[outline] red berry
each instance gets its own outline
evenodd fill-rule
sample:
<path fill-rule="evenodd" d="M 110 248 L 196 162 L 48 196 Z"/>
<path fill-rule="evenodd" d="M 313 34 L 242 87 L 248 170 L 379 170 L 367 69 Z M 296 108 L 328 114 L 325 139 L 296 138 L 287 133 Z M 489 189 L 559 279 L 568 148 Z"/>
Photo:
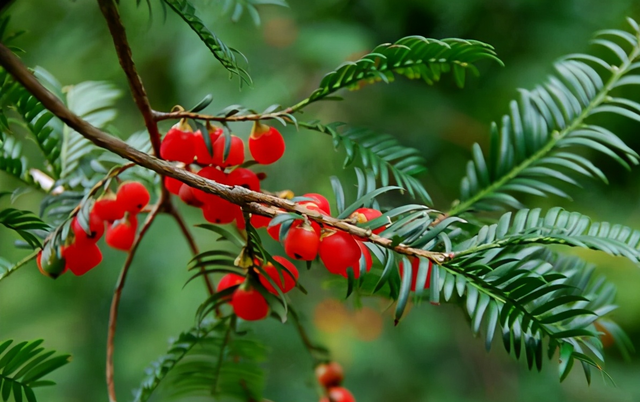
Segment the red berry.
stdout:
<path fill-rule="evenodd" d="M 227 180 L 227 184 L 231 185 L 244 187 L 250 190 L 258 192 L 260 191 L 260 182 L 256 174 L 252 171 L 248 169 L 242 168 L 236 168 L 228 175 Z"/>
<path fill-rule="evenodd" d="M 323 397 L 319 402 L 355 402 L 354 396 L 346 389 L 342 387 L 333 387 L 328 390 L 328 397 Z"/>
<path fill-rule="evenodd" d="M 58 254 L 56 251 L 52 251 L 50 256 L 44 261 L 42 259 L 43 253 L 42 249 L 38 254 L 36 260 L 39 271 L 44 275 L 53 279 L 55 279 L 67 271 L 66 262 L 63 256 L 58 256 Z M 61 247 L 60 254 L 62 255 L 63 250 Z"/>
<path fill-rule="evenodd" d="M 245 279 L 244 277 L 233 273 L 225 274 L 218 283 L 216 290 L 220 292 L 233 286 L 241 284 Z"/>
<path fill-rule="evenodd" d="M 220 170 L 214 167 L 206 167 L 201 169 L 197 174 L 202 177 L 216 182 L 222 184 L 226 184 L 227 180 L 227 175 Z M 201 190 L 195 188 L 192 190 L 195 197 L 202 202 L 206 204 L 221 199 L 221 198 L 213 194 L 207 193 Z"/>
<path fill-rule="evenodd" d="M 298 271 L 294 264 L 283 257 L 279 256 L 273 256 L 274 260 L 280 263 L 285 268 L 279 270 L 271 263 L 266 264 L 263 268 L 266 274 L 273 280 L 283 293 L 287 293 L 294 288 L 299 275 Z M 263 275 L 259 275 L 259 279 L 263 286 L 271 293 L 277 295 L 278 293 L 275 289 Z M 280 273 L 281 271 L 283 279 L 281 279 Z M 287 270 L 291 275 L 286 272 Z"/>
<path fill-rule="evenodd" d="M 361 251 L 361 256 L 358 261 L 357 265 L 353 266 L 354 276 L 357 280 L 360 276 L 360 264 L 363 257 L 364 260 L 366 272 L 370 271 L 373 263 L 370 251 L 362 241 L 356 240 L 357 243 Z M 349 277 L 346 271 L 342 275 L 345 277 Z"/>
<path fill-rule="evenodd" d="M 118 221 L 112 224 L 108 224 L 106 234 L 106 243 L 113 248 L 125 251 L 129 251 L 134 243 L 136 235 L 138 222 L 136 217 L 133 215 L 129 215 L 127 219 Z"/>
<path fill-rule="evenodd" d="M 185 183 L 181 183 L 181 188 L 179 194 L 181 200 L 188 205 L 196 207 L 202 207 L 203 203 L 194 196 L 193 190 L 190 186 Z"/>
<path fill-rule="evenodd" d="M 344 232 L 337 230 L 329 230 L 323 232 L 319 247 L 319 252 L 320 258 L 327 269 L 332 273 L 337 274 L 346 275 L 347 268 L 351 267 L 355 272 L 359 266 L 359 260 L 362 253 L 355 239 L 350 235 Z"/>
<path fill-rule="evenodd" d="M 359 224 L 365 223 L 382 216 L 381 212 L 375 209 L 369 208 L 359 208 L 350 215 L 350 218 L 354 218 Z M 387 228 L 384 226 L 379 227 L 379 228 L 372 230 L 372 233 L 379 234 Z M 365 225 L 364 226 L 365 228 L 369 228 Z"/>
<path fill-rule="evenodd" d="M 105 229 L 104 221 L 95 213 L 89 213 L 89 228 L 91 233 L 87 234 L 80 224 L 78 220 L 77 216 L 73 218 L 71 224 L 71 228 L 75 236 L 75 242 L 80 243 L 95 243 L 101 238 L 104 233 Z"/>
<path fill-rule="evenodd" d="M 233 222 L 238 215 L 239 206 L 225 200 L 219 197 L 215 197 L 218 199 L 206 203 L 202 208 L 204 218 L 209 222 L 217 224 L 227 224 Z"/>
<path fill-rule="evenodd" d="M 260 228 L 267 227 L 269 224 L 272 218 L 266 217 L 261 215 L 253 214 L 251 216 L 251 223 L 254 228 Z"/>
<path fill-rule="evenodd" d="M 315 370 L 315 374 L 318 381 L 324 388 L 329 388 L 339 386 L 342 382 L 344 378 L 344 374 L 342 366 L 336 362 L 331 362 L 318 365 Z"/>
<path fill-rule="evenodd" d="M 179 192 L 181 187 L 183 183 L 180 181 L 176 179 L 172 178 L 168 176 L 165 176 L 164 181 L 164 185 L 167 190 L 171 193 L 179 196 Z"/>
<path fill-rule="evenodd" d="M 269 313 L 269 306 L 264 297 L 255 289 L 246 289 L 238 288 L 233 295 L 231 303 L 235 314 L 240 318 L 249 321 L 261 320 L 267 317 Z"/>
<path fill-rule="evenodd" d="M 285 143 L 283 138 L 279 131 L 273 127 L 269 127 L 267 131 L 262 133 L 253 132 L 249 138 L 249 149 L 252 156 L 258 164 L 270 164 L 275 162 L 281 158 L 285 151 Z"/>
<path fill-rule="evenodd" d="M 117 193 L 117 202 L 121 204 L 126 212 L 132 214 L 136 214 L 142 211 L 146 205 L 148 205 L 150 198 L 148 190 L 140 182 L 126 182 L 121 184 Z"/>
<path fill-rule="evenodd" d="M 194 137 L 195 153 L 198 163 L 202 165 L 209 165 L 213 163 L 213 157 L 209 150 L 207 146 L 203 135 L 200 130 L 199 130 L 194 133 Z M 223 134 L 223 130 L 220 128 L 215 128 L 208 133 L 210 139 L 211 149 L 216 140 Z"/>
<path fill-rule="evenodd" d="M 226 139 L 227 138 L 223 135 L 217 139 L 213 145 L 213 164 L 223 167 L 234 166 L 241 165 L 244 161 L 244 142 L 238 137 L 231 135 L 231 146 L 226 160 L 223 159 Z"/>
<path fill-rule="evenodd" d="M 246 223 L 244 218 L 244 214 L 242 210 L 239 206 L 234 206 L 238 208 L 234 208 L 235 218 L 235 222 L 238 229 L 242 231 L 246 229 Z"/>
<path fill-rule="evenodd" d="M 287 255 L 291 258 L 299 260 L 311 261 L 315 259 L 318 252 L 318 247 L 320 242 L 319 238 L 319 234 L 313 226 L 303 221 L 295 221 L 292 225 L 287 234 L 284 244 L 284 248 Z"/>
<path fill-rule="evenodd" d="M 102 197 L 95 202 L 91 213 L 95 213 L 98 217 L 104 221 L 108 222 L 112 222 L 116 220 L 124 218 L 125 211 L 123 205 L 117 201 L 116 195 L 110 192 L 108 194 Z"/>
<path fill-rule="evenodd" d="M 66 264 L 66 268 L 72 271 L 74 275 L 79 276 L 83 275 L 98 265 L 99 265 L 102 260 L 102 253 L 96 244 L 92 243 L 73 243 L 63 249 L 62 253 Z"/>
<path fill-rule="evenodd" d="M 411 287 L 411 291 L 416 291 L 417 285 L 417 279 L 419 268 L 419 264 L 420 262 L 418 258 L 412 257 L 411 260 L 412 276 Z M 422 289 L 428 289 L 430 286 L 430 280 L 431 276 L 432 264 L 430 260 L 429 262 L 428 271 L 427 276 Z M 404 272 L 402 261 L 399 264 L 399 272 L 402 279 Z"/>
<path fill-rule="evenodd" d="M 302 201 L 298 204 L 306 206 L 309 209 L 309 206 L 314 204 L 318 206 L 326 215 L 331 215 L 331 211 L 330 206 L 328 201 L 325 197 L 320 194 L 314 193 L 308 193 L 303 195 L 303 197 L 310 198 L 315 201 Z"/>
<path fill-rule="evenodd" d="M 195 155 L 195 142 L 193 133 L 187 131 L 183 131 L 178 128 L 172 127 L 161 142 L 160 153 L 161 158 L 170 161 L 177 161 L 189 164 L 193 162 Z"/>

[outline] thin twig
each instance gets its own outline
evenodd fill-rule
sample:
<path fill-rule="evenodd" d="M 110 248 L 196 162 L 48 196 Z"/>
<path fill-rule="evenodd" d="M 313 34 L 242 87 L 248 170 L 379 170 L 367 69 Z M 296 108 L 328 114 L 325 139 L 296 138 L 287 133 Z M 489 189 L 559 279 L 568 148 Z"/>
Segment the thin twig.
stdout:
<path fill-rule="evenodd" d="M 113 40 L 120 64 L 127 77 L 133 98 L 144 119 L 155 155 L 159 155 L 160 149 L 160 134 L 144 87 L 141 79 L 137 72 L 124 27 L 121 21 L 117 6 L 114 0 L 98 0 L 101 10 L 107 22 Z"/>
<path fill-rule="evenodd" d="M 261 120 L 270 120 L 278 118 L 283 118 L 288 120 L 287 114 L 291 114 L 295 111 L 291 108 L 288 108 L 281 111 L 272 113 L 264 114 L 230 115 L 232 116 L 218 116 L 202 114 L 185 111 L 179 111 L 166 113 L 166 112 L 153 111 L 153 116 L 156 121 L 168 120 L 172 119 L 176 120 L 183 119 L 193 119 L 207 121 L 230 122 L 256 121 Z"/>
<path fill-rule="evenodd" d="M 114 351 L 114 340 L 116 331 L 118 312 L 118 308 L 128 272 L 138 247 L 142 239 L 161 209 L 163 204 L 160 201 L 147 217 L 126 259 L 122 269 L 113 296 L 110 311 L 108 331 L 107 348 L 106 379 L 109 397 L 110 402 L 117 402 L 115 390 L 113 357 Z"/>
<path fill-rule="evenodd" d="M 290 315 L 293 319 L 294 324 L 299 335 L 305 347 L 310 354 L 314 361 L 314 366 L 320 363 L 324 360 L 327 360 L 329 354 L 327 349 L 321 346 L 315 345 L 311 340 L 300 320 L 299 316 L 295 310 L 289 306 L 289 311 Z M 324 358 L 318 357 L 318 354 L 322 355 Z"/>
<path fill-rule="evenodd" d="M 0 280 L 1 280 L 7 277 L 11 274 L 16 271 L 20 268 L 25 265 L 32 260 L 36 258 L 40 250 L 39 249 L 34 251 L 25 257 L 14 265 L 3 272 L 0 272 Z"/>

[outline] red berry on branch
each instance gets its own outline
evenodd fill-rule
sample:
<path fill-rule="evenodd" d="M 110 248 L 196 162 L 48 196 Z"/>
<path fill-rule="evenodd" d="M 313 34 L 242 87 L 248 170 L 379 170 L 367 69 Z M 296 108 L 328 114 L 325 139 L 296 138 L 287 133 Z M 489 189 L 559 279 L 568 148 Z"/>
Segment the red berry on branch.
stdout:
<path fill-rule="evenodd" d="M 257 163 L 262 164 L 270 164 L 275 162 L 281 158 L 285 151 L 285 142 L 279 131 L 273 127 L 266 126 L 258 122 L 256 122 L 249 138 L 249 149 L 252 156 Z"/>
<path fill-rule="evenodd" d="M 331 215 L 331 211 L 330 206 L 328 201 L 325 197 L 320 194 L 314 193 L 306 193 L 302 197 L 310 198 L 314 201 L 302 201 L 298 204 L 303 205 L 309 208 L 310 206 L 315 204 L 323 212 L 327 215 Z"/>
<path fill-rule="evenodd" d="M 71 228 L 74 234 L 76 243 L 95 243 L 101 238 L 104 233 L 105 229 L 104 221 L 95 213 L 89 213 L 89 221 L 88 223 L 90 231 L 90 234 L 87 234 L 80 224 L 77 216 L 73 218 L 71 224 Z"/>
<path fill-rule="evenodd" d="M 244 214 L 242 210 L 239 206 L 235 205 L 236 208 L 234 209 L 235 217 L 235 223 L 238 229 L 242 231 L 246 229 L 246 224 Z"/>
<path fill-rule="evenodd" d="M 346 388 L 340 387 L 333 387 L 328 390 L 328 396 L 321 399 L 320 402 L 355 402 L 355 398 Z"/>
<path fill-rule="evenodd" d="M 231 144 L 228 156 L 224 160 L 224 153 L 226 138 L 223 134 L 217 139 L 213 145 L 213 164 L 222 167 L 236 166 L 242 164 L 244 161 L 244 144 L 243 140 L 236 136 L 231 135 Z"/>
<path fill-rule="evenodd" d="M 108 224 L 106 234 L 106 244 L 114 248 L 125 251 L 129 251 L 134 243 L 136 235 L 138 222 L 135 215 L 129 215 L 127 219 L 117 221 L 112 224 Z"/>
<path fill-rule="evenodd" d="M 413 257 L 411 257 L 412 280 L 411 281 L 411 291 L 416 291 L 420 259 Z M 423 285 L 421 289 L 429 289 L 430 287 L 431 276 L 432 264 L 429 260 L 428 271 L 427 276 Z M 404 274 L 404 267 L 402 262 L 400 262 L 398 268 L 399 266 L 399 271 L 401 279 Z"/>
<path fill-rule="evenodd" d="M 318 381 L 324 388 L 329 388 L 339 386 L 342 382 L 344 378 L 344 374 L 342 366 L 336 362 L 331 362 L 318 365 L 315 370 L 315 374 Z"/>
<path fill-rule="evenodd" d="M 263 216 L 262 215 L 252 214 L 250 220 L 252 225 L 256 228 L 260 228 L 267 227 L 269 224 L 272 218 Z"/>
<path fill-rule="evenodd" d="M 274 260 L 280 263 L 285 268 L 279 270 L 270 262 L 266 264 L 263 268 L 266 274 L 273 280 L 283 293 L 287 293 L 294 288 L 299 275 L 298 271 L 294 264 L 283 257 L 279 256 L 273 256 Z M 278 293 L 275 289 L 269 282 L 265 276 L 261 275 L 260 274 L 259 279 L 263 286 L 271 293 L 277 295 Z M 280 272 L 283 275 L 281 280 Z M 287 271 L 291 274 L 290 276 Z"/>
<path fill-rule="evenodd" d="M 370 271 L 373 263 L 370 251 L 362 241 L 356 240 L 361 252 L 361 256 L 359 259 L 357 264 L 353 267 L 355 280 L 360 277 L 360 264 L 363 257 L 364 260 L 366 272 Z M 349 276 L 346 271 L 342 274 L 345 278 Z"/>
<path fill-rule="evenodd" d="M 202 165 L 209 165 L 213 163 L 213 155 L 210 153 L 205 141 L 204 134 L 199 130 L 194 133 L 194 139 L 195 153 L 198 163 Z M 218 138 L 223 134 L 223 130 L 220 128 L 212 128 L 208 133 L 210 140 L 211 147 L 213 150 L 213 145 Z"/>
<path fill-rule="evenodd" d="M 121 204 L 126 212 L 132 214 L 136 214 L 142 211 L 148 204 L 150 200 L 150 196 L 148 191 L 140 182 L 125 182 L 120 185 L 117 194 L 117 202 Z"/>
<path fill-rule="evenodd" d="M 179 192 L 181 187 L 183 183 L 180 181 L 176 179 L 166 176 L 164 179 L 164 185 L 167 190 L 171 193 L 175 195 L 179 195 Z"/>
<path fill-rule="evenodd" d="M 209 180 L 211 180 L 221 184 L 227 184 L 227 175 L 222 171 L 215 167 L 205 167 L 198 172 L 197 175 Z M 207 193 L 201 190 L 193 188 L 192 191 L 195 197 L 199 200 L 205 204 L 221 200 L 221 198 L 213 194 Z"/>
<path fill-rule="evenodd" d="M 346 276 L 347 268 L 351 267 L 354 271 L 358 269 L 361 250 L 356 241 L 350 234 L 337 230 L 325 230 L 322 234 L 319 247 L 319 254 L 321 260 L 329 272 Z"/>
<path fill-rule="evenodd" d="M 350 215 L 350 218 L 355 219 L 357 223 L 362 224 L 373 220 L 383 215 L 381 212 L 375 209 L 369 208 L 359 208 Z M 386 229 L 386 225 L 380 227 L 373 230 L 372 231 L 373 234 L 380 234 Z M 363 227 L 368 228 L 368 225 L 362 225 Z M 362 238 L 363 241 L 367 239 Z"/>
<path fill-rule="evenodd" d="M 240 207 L 219 197 L 215 197 L 218 198 L 206 203 L 202 208 L 204 218 L 209 222 L 217 224 L 227 224 L 233 222 L 239 214 Z"/>
<path fill-rule="evenodd" d="M 218 283 L 216 290 L 220 292 L 233 286 L 240 285 L 245 279 L 243 276 L 231 273 L 230 273 L 223 276 Z"/>
<path fill-rule="evenodd" d="M 317 228 L 313 227 L 314 221 L 310 224 L 303 221 L 296 221 L 291 226 L 284 242 L 284 248 L 287 255 L 291 258 L 299 260 L 311 261 L 315 259 L 318 253 L 318 247 L 320 242 L 319 237 L 319 225 L 315 224 Z"/>
<path fill-rule="evenodd" d="M 102 260 L 102 253 L 96 244 L 92 243 L 73 243 L 63 249 L 62 253 L 66 264 L 66 268 L 70 270 L 74 275 L 79 276 L 83 275 L 98 265 L 99 265 Z"/>
<path fill-rule="evenodd" d="M 234 292 L 231 303 L 235 314 L 240 318 L 247 321 L 254 321 L 263 319 L 267 317 L 269 313 L 269 306 L 264 297 L 256 290 L 252 288 L 244 289 L 241 287 Z"/>
<path fill-rule="evenodd" d="M 161 158 L 170 161 L 175 161 L 182 162 L 188 165 L 193 162 L 195 155 L 195 146 L 194 135 L 192 132 L 180 130 L 179 128 L 173 127 L 168 132 L 162 141 L 160 149 L 160 154 Z"/>
<path fill-rule="evenodd" d="M 116 220 L 124 218 L 125 211 L 124 207 L 121 203 L 117 201 L 116 195 L 110 192 L 108 194 L 102 197 L 95 202 L 91 213 L 95 213 L 98 217 L 104 221 L 108 222 L 112 222 Z"/>
<path fill-rule="evenodd" d="M 59 257 L 57 251 L 52 251 L 50 256 L 45 260 L 43 262 L 43 249 L 38 254 L 36 260 L 39 271 L 44 275 L 53 279 L 55 279 L 67 271 L 66 262 L 63 256 Z M 60 253 L 62 256 L 63 249 L 61 249 Z"/>
<path fill-rule="evenodd" d="M 256 174 L 252 171 L 248 169 L 244 168 L 237 168 L 230 172 L 227 178 L 227 182 L 229 185 L 240 186 L 256 192 L 260 192 L 260 182 Z"/>
<path fill-rule="evenodd" d="M 204 205 L 201 201 L 197 199 L 193 193 L 193 188 L 185 183 L 180 183 L 182 184 L 178 195 L 182 201 L 188 205 L 200 208 Z"/>

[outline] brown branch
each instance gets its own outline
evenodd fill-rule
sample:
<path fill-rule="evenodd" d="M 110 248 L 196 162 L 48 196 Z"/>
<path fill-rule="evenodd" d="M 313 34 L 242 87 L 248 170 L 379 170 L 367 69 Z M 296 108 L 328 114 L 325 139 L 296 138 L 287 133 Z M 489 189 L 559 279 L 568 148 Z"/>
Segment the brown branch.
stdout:
<path fill-rule="evenodd" d="M 433 252 L 409 247 L 402 244 L 394 245 L 392 240 L 372 234 L 370 230 L 358 227 L 346 221 L 323 215 L 291 201 L 252 191 L 240 186 L 228 186 L 204 178 L 178 167 L 171 163 L 157 158 L 133 148 L 121 140 L 99 130 L 73 113 L 58 99 L 40 84 L 16 56 L 5 46 L 0 43 L 0 64 L 37 99 L 50 111 L 69 126 L 97 145 L 162 175 L 168 176 L 186 183 L 190 186 L 221 197 L 246 209 L 250 212 L 270 217 L 286 212 L 294 212 L 306 215 L 313 220 L 360 237 L 366 237 L 373 243 L 406 255 L 426 258 L 438 264 L 448 261 L 452 255 L 445 253 Z"/>
<path fill-rule="evenodd" d="M 126 259 L 122 269 L 113 296 L 110 311 L 108 331 L 107 348 L 106 379 L 109 397 L 110 402 L 117 402 L 115 390 L 113 357 L 114 349 L 114 341 L 117 323 L 118 309 L 122 293 L 128 272 L 138 247 L 142 239 L 158 214 L 161 210 L 163 203 L 160 201 L 147 217 Z"/>
<path fill-rule="evenodd" d="M 125 30 L 120 18 L 117 6 L 113 0 L 98 0 L 100 8 L 107 22 L 113 40 L 120 64 L 127 77 L 133 98 L 144 119 L 155 155 L 159 155 L 160 149 L 160 134 L 145 90 L 141 79 L 137 72 L 134 62 L 132 58 L 132 53 L 128 43 Z"/>
<path fill-rule="evenodd" d="M 156 121 L 168 120 L 172 119 L 176 120 L 183 119 L 194 119 L 206 121 L 231 122 L 257 121 L 260 120 L 269 120 L 279 118 L 283 118 L 288 120 L 287 114 L 290 114 L 296 111 L 291 107 L 287 108 L 287 109 L 277 112 L 265 114 L 252 114 L 242 115 L 220 116 L 216 116 L 196 113 L 185 111 L 165 112 L 153 111 L 153 116 Z"/>

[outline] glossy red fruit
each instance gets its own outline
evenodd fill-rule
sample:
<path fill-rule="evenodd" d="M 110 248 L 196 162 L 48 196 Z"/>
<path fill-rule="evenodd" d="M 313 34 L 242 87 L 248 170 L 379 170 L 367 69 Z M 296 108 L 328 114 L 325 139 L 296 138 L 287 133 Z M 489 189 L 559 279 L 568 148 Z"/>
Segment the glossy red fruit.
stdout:
<path fill-rule="evenodd" d="M 269 313 L 269 307 L 265 299 L 257 290 L 251 288 L 247 289 L 239 288 L 234 292 L 231 302 L 235 314 L 240 318 L 247 321 L 254 321 L 263 319 L 267 317 Z"/>
<path fill-rule="evenodd" d="M 217 224 L 227 224 L 233 222 L 238 215 L 240 207 L 221 198 L 217 197 L 217 199 L 206 203 L 202 208 L 204 218 L 209 222 Z"/>
<path fill-rule="evenodd" d="M 321 399 L 320 402 L 354 402 L 356 401 L 354 397 L 346 388 L 340 387 L 333 387 L 328 390 L 328 396 Z"/>
<path fill-rule="evenodd" d="M 339 363 L 335 362 L 330 362 L 318 365 L 315 369 L 315 374 L 318 381 L 324 388 L 329 388 L 339 386 L 342 382 L 344 378 L 344 372 L 342 367 Z"/>
<path fill-rule="evenodd" d="M 298 204 L 302 205 L 313 204 L 317 205 L 320 209 L 322 211 L 327 215 L 331 215 L 331 211 L 330 206 L 328 201 L 325 197 L 320 194 L 314 193 L 306 193 L 302 197 L 310 198 L 315 201 L 302 201 Z"/>
<path fill-rule="evenodd" d="M 197 175 L 202 177 L 216 182 L 222 184 L 226 184 L 227 180 L 227 175 L 223 172 L 217 168 L 213 167 L 205 167 L 198 172 Z M 195 197 L 199 200 L 205 204 L 216 201 L 222 199 L 215 195 L 194 188 L 192 191 Z"/>
<path fill-rule="evenodd" d="M 73 218 L 71 224 L 71 228 L 74 234 L 75 238 L 75 242 L 80 243 L 96 243 L 103 235 L 105 230 L 105 226 L 104 222 L 97 214 L 93 212 L 89 214 L 89 223 L 90 234 L 87 234 L 80 224 L 77 216 Z"/>
<path fill-rule="evenodd" d="M 279 131 L 273 127 L 269 127 L 265 132 L 258 132 L 264 130 L 254 130 L 254 131 L 249 138 L 249 150 L 254 160 L 260 164 L 270 164 L 275 162 L 281 158 L 285 151 L 285 142 Z M 262 126 L 266 128 L 263 124 Z"/>
<path fill-rule="evenodd" d="M 272 218 L 267 217 L 255 214 L 252 214 L 250 219 L 251 223 L 254 228 L 260 228 L 267 227 L 269 224 Z"/>
<path fill-rule="evenodd" d="M 287 234 L 284 244 L 284 248 L 286 253 L 290 258 L 298 260 L 312 261 L 316 258 L 320 241 L 318 231 L 310 224 L 303 221 L 295 221 L 292 225 Z"/>
<path fill-rule="evenodd" d="M 351 267 L 355 272 L 359 266 L 359 261 L 361 254 L 361 250 L 356 241 L 350 234 L 337 230 L 327 230 L 322 233 L 319 249 L 320 258 L 323 263 L 329 272 L 336 274 L 347 275 L 347 268 Z"/>
<path fill-rule="evenodd" d="M 366 272 L 370 271 L 373 263 L 370 251 L 362 241 L 356 240 L 361 252 L 361 255 L 359 259 L 357 264 L 353 268 L 354 272 L 354 276 L 357 280 L 360 276 L 360 265 L 363 260 L 365 265 Z M 341 276 L 348 277 L 346 270 Z"/>
<path fill-rule="evenodd" d="M 44 275 L 53 279 L 55 279 L 67 271 L 65 258 L 62 256 L 63 248 L 60 251 L 60 256 L 58 256 L 58 253 L 54 251 L 43 261 L 43 249 L 38 254 L 36 260 L 39 271 Z"/>
<path fill-rule="evenodd" d="M 285 268 L 280 270 L 279 270 L 271 263 L 266 264 L 263 268 L 266 274 L 273 280 L 283 293 L 287 293 L 294 288 L 299 275 L 298 271 L 294 264 L 283 257 L 279 256 L 273 256 L 274 260 L 280 263 Z M 277 295 L 278 293 L 275 289 L 263 275 L 259 275 L 259 279 L 263 286 L 271 293 Z M 282 274 L 282 279 L 280 276 L 280 271 Z M 291 275 L 284 271 L 287 270 Z"/>
<path fill-rule="evenodd" d="M 197 199 L 193 193 L 193 189 L 185 183 L 181 183 L 182 185 L 179 194 L 178 194 L 181 200 L 188 205 L 200 208 L 204 205 L 201 201 Z"/>
<path fill-rule="evenodd" d="M 226 137 L 223 135 L 218 138 L 213 145 L 213 164 L 223 167 L 234 166 L 241 165 L 244 161 L 244 141 L 238 137 L 231 135 L 231 144 L 229 153 L 226 160 L 223 160 Z"/>
<path fill-rule="evenodd" d="M 102 253 L 96 244 L 90 243 L 73 243 L 63 249 L 62 253 L 66 264 L 66 268 L 70 270 L 74 275 L 79 276 L 83 275 L 98 265 L 99 265 L 102 260 Z"/>
<path fill-rule="evenodd" d="M 220 292 L 233 286 L 240 285 L 245 279 L 244 277 L 233 273 L 230 273 L 223 276 L 218 283 L 216 290 Z"/>
<path fill-rule="evenodd" d="M 411 260 L 412 276 L 411 287 L 411 291 L 416 291 L 417 285 L 417 279 L 419 268 L 419 259 L 412 256 Z M 423 289 L 427 289 L 430 287 L 432 264 L 429 260 L 429 266 L 427 276 L 422 288 Z M 404 273 L 404 269 L 403 264 L 401 261 L 399 264 L 399 272 L 402 279 Z"/>
<path fill-rule="evenodd" d="M 166 176 L 164 179 L 164 185 L 167 190 L 171 193 L 175 195 L 179 195 L 179 192 L 181 187 L 183 183 L 180 181 L 176 179 Z"/>
<path fill-rule="evenodd" d="M 125 211 L 131 214 L 136 214 L 142 211 L 148 204 L 150 200 L 150 195 L 147 189 L 141 183 L 132 181 L 122 183 L 119 188 L 117 194 L 117 202 L 121 204 Z"/>
<path fill-rule="evenodd" d="M 381 212 L 375 209 L 369 208 L 359 208 L 350 215 L 350 218 L 355 218 L 356 222 L 361 224 L 365 223 L 382 216 Z M 379 234 L 387 228 L 383 226 L 371 231 L 375 234 Z M 368 228 L 364 224 L 363 227 Z"/>
<path fill-rule="evenodd" d="M 241 186 L 253 191 L 260 192 L 260 181 L 257 176 L 254 172 L 248 169 L 244 168 L 235 168 L 227 177 L 227 183 L 230 185 Z"/>
<path fill-rule="evenodd" d="M 112 222 L 116 220 L 124 218 L 125 211 L 124 207 L 121 203 L 117 201 L 116 195 L 110 192 L 108 194 L 102 197 L 95 202 L 91 213 L 95 213 L 98 217 L 104 221 L 108 222 Z"/>
<path fill-rule="evenodd" d="M 168 132 L 162 141 L 160 149 L 160 155 L 162 159 L 181 162 L 188 164 L 192 163 L 195 157 L 195 138 L 193 132 L 183 131 L 176 127 L 172 127 Z"/>
<path fill-rule="evenodd" d="M 204 165 L 209 165 L 213 163 L 213 157 L 208 148 L 205 141 L 204 134 L 199 130 L 194 133 L 194 137 L 195 153 L 198 163 Z M 213 149 L 213 145 L 218 138 L 223 134 L 223 130 L 220 128 L 213 128 L 208 134 L 211 142 L 211 146 Z"/>
<path fill-rule="evenodd" d="M 129 251 L 134 243 L 136 235 L 138 222 L 136 217 L 133 215 L 129 215 L 127 219 L 120 220 L 108 225 L 106 233 L 106 244 L 114 248 L 125 251 Z"/>

